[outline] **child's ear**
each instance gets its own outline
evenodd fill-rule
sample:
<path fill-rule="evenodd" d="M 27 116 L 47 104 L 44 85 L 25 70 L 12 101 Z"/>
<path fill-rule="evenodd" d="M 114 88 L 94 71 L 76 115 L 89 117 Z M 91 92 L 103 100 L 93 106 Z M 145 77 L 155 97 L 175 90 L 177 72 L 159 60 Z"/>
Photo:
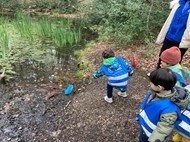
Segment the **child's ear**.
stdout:
<path fill-rule="evenodd" d="M 158 85 L 159 91 L 165 90 L 166 89 L 162 86 Z"/>

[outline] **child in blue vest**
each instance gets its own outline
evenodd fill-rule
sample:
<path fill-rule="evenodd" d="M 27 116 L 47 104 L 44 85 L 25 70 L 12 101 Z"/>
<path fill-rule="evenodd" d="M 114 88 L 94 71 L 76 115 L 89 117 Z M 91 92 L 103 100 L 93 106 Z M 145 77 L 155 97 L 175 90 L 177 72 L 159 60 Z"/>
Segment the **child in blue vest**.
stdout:
<path fill-rule="evenodd" d="M 179 95 L 178 94 L 177 90 L 173 87 L 175 86 L 177 80 L 176 76 L 170 69 L 166 68 L 159 68 L 159 69 L 152 72 L 151 73 L 149 77 L 150 82 L 151 90 L 147 95 L 142 103 L 140 112 L 137 116 L 137 120 L 139 121 L 141 128 L 141 132 L 139 138 L 139 142 L 163 142 L 171 133 L 174 127 L 174 125 L 180 113 L 180 109 L 179 108 L 176 104 L 171 101 L 171 97 L 172 98 Z"/>
<path fill-rule="evenodd" d="M 172 142 L 190 142 L 190 93 L 186 89 L 179 87 L 175 87 L 179 89 L 178 90 L 179 96 L 175 98 L 172 98 L 171 100 L 178 105 L 181 111 L 180 115 L 178 117 L 177 121 L 174 126 L 175 126 L 175 131 L 178 133 L 174 135 L 172 140 L 174 141 Z"/>
<path fill-rule="evenodd" d="M 116 58 L 114 53 L 111 49 L 107 49 L 103 51 L 102 56 L 104 59 L 101 69 L 100 69 L 93 74 L 93 77 L 96 78 L 103 77 L 101 76 L 105 75 L 108 77 L 107 90 L 107 96 L 104 97 L 105 101 L 109 102 L 107 103 L 111 103 L 113 102 L 112 95 L 113 97 L 112 91 L 113 93 L 113 88 L 117 88 L 115 89 L 119 90 L 118 95 L 124 97 L 128 96 L 127 95 L 126 93 L 127 89 L 127 85 L 129 77 L 133 75 L 133 70 L 130 64 L 127 60 L 125 60 L 122 58 Z"/>
<path fill-rule="evenodd" d="M 177 124 L 175 124 L 176 129 L 177 133 L 173 138 L 173 141 L 176 142 L 184 142 L 185 139 L 189 139 L 190 137 L 190 128 L 189 130 L 189 134 L 183 134 L 188 132 L 184 132 L 180 125 L 184 123 L 180 123 L 183 119 L 188 119 L 188 120 L 189 123 L 186 123 L 186 125 L 190 127 L 190 119 L 190 115 L 189 118 L 186 118 L 185 114 L 188 112 L 190 113 L 189 110 L 186 110 L 186 106 L 188 102 L 189 94 L 189 93 L 182 93 L 185 94 L 187 95 L 182 95 L 181 96 L 182 92 L 188 92 L 189 90 L 188 89 L 190 85 L 188 85 L 186 84 L 186 80 L 189 78 L 190 72 L 179 64 L 179 63 L 181 59 L 181 53 L 178 47 L 173 46 L 173 47 L 170 48 L 163 51 L 160 57 L 161 61 L 161 65 L 159 65 L 163 68 L 168 68 L 170 69 L 176 74 L 177 80 L 176 86 L 178 86 L 179 97 L 173 100 L 172 101 L 178 105 L 182 111 L 180 119 L 179 119 Z M 179 87 L 183 87 L 187 89 L 186 91 L 182 88 L 179 88 Z M 183 113 L 184 110 L 185 113 Z"/>

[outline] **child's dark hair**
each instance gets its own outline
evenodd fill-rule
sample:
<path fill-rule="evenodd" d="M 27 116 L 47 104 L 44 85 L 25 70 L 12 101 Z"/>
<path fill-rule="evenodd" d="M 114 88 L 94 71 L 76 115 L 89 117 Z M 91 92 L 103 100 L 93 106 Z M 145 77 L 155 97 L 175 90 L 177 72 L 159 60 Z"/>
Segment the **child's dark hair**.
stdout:
<path fill-rule="evenodd" d="M 112 57 L 116 56 L 115 55 L 113 51 L 114 50 L 108 49 L 104 50 L 102 53 L 102 57 L 105 59 Z"/>
<path fill-rule="evenodd" d="M 171 90 L 175 85 L 177 80 L 175 73 L 171 72 L 173 71 L 167 68 L 160 68 L 156 70 L 155 70 L 152 72 L 151 73 L 149 77 L 150 81 L 155 85 L 157 86 L 159 85 L 164 87 L 166 91 L 167 90 Z"/>

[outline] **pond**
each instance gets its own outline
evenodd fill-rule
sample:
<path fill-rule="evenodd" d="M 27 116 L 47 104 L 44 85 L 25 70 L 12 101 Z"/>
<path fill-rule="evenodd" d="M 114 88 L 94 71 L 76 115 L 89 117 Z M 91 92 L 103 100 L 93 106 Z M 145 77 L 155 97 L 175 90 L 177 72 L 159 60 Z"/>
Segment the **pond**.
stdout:
<path fill-rule="evenodd" d="M 5 16 L 1 16 L 0 21 L 1 25 L 0 28 L 1 40 L 0 38 L 1 54 L 1 64 L 5 69 L 6 67 L 7 77 L 12 78 L 19 84 L 21 83 L 24 84 L 28 83 L 32 84 L 43 83 L 56 83 L 65 86 L 71 83 L 73 83 L 78 79 L 75 73 L 79 70 L 79 66 L 77 62 L 77 57 L 74 51 L 83 49 L 85 45 L 92 38 L 89 38 L 89 31 L 84 31 L 82 25 L 75 25 L 73 21 L 69 19 L 63 18 L 57 18 L 43 17 L 39 16 L 33 17 L 19 10 L 15 13 L 14 18 L 12 18 Z"/>

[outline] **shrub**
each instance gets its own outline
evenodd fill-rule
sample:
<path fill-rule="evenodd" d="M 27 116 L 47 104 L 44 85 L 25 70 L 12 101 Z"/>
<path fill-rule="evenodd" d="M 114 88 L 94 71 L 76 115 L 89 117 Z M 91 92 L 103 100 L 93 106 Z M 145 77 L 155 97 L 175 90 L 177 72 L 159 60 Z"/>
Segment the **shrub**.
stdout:
<path fill-rule="evenodd" d="M 158 33 L 158 32 L 163 24 L 169 12 L 168 5 L 168 1 L 144 0 L 95 0 L 93 4 L 92 4 L 90 8 L 92 12 L 88 14 L 88 15 L 90 19 L 90 23 L 93 25 L 91 29 L 96 31 L 100 34 L 98 35 L 103 35 L 116 42 L 122 45 L 126 45 L 126 44 L 135 40 L 145 41 L 145 40 L 154 38 Z"/>
<path fill-rule="evenodd" d="M 77 0 L 1 0 L 2 2 L 0 4 L 0 8 L 6 8 L 14 10 L 18 8 L 28 8 L 28 7 L 32 8 L 49 9 L 58 9 L 56 10 L 68 13 L 75 12 L 77 9 L 77 5 L 79 1 Z"/>
<path fill-rule="evenodd" d="M 15 9 L 18 7 L 21 7 L 19 1 L 17 0 L 1 0 L 0 5 L 1 10 L 2 8 L 6 8 L 14 10 Z"/>
<path fill-rule="evenodd" d="M 77 8 L 76 9 L 78 1 L 79 0 L 33 0 L 35 1 L 31 1 L 31 5 L 34 5 L 35 8 L 39 8 L 46 9 L 46 8 L 51 9 L 56 9 L 63 12 L 70 13 L 75 12 Z"/>

